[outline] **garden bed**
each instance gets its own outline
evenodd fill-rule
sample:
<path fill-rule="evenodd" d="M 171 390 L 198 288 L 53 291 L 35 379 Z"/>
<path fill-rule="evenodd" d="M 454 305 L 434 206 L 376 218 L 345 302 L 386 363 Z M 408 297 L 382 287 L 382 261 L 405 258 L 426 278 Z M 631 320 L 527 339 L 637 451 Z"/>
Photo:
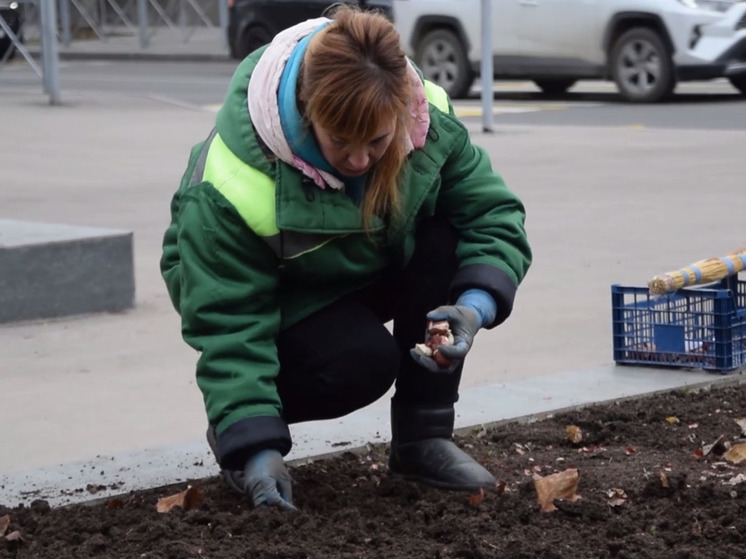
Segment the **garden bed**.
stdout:
<path fill-rule="evenodd" d="M 303 558 L 652 558 L 729 559 L 746 556 L 746 460 L 740 463 L 746 416 L 746 386 L 717 386 L 704 390 L 683 390 L 561 413 L 530 423 L 510 422 L 486 429 L 475 428 L 455 440 L 497 476 L 499 486 L 484 495 L 438 491 L 388 476 L 386 445 L 291 467 L 297 513 L 252 509 L 248 502 L 230 491 L 220 478 L 196 480 L 176 486 L 133 492 L 100 502 L 51 509 L 43 500 L 26 507 L 0 507 L 0 558 L 76 559 L 85 557 L 174 559 Z M 556 474 L 573 478 L 577 470 L 577 487 L 565 478 L 564 498 L 544 500 L 544 511 L 537 497 L 537 483 L 543 485 Z M 197 504 L 188 510 L 178 507 L 162 513 L 155 510 L 159 500 L 190 487 Z"/>

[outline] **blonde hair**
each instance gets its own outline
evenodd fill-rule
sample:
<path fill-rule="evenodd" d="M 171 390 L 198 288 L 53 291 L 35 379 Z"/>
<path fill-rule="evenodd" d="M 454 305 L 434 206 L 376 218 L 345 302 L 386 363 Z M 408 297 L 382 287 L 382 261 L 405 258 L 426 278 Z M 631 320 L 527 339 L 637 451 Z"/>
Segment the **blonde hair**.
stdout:
<path fill-rule="evenodd" d="M 370 173 L 362 206 L 363 224 L 367 229 L 373 215 L 388 219 L 396 216 L 400 209 L 399 180 L 407 156 L 406 152 L 409 116 L 408 105 L 411 93 L 408 77 L 408 63 L 401 48 L 399 36 L 392 23 L 384 15 L 341 5 L 332 14 L 332 22 L 316 34 L 310 43 L 304 58 L 299 87 L 299 105 L 306 119 L 341 137 L 353 137 L 364 143 L 371 141 L 381 123 L 395 121 L 394 140 Z"/>

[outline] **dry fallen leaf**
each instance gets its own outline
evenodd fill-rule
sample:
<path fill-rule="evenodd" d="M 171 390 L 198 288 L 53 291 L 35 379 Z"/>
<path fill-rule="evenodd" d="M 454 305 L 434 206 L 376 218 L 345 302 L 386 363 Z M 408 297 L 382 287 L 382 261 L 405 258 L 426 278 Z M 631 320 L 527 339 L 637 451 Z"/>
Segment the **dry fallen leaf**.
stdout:
<path fill-rule="evenodd" d="M 568 425 L 565 429 L 568 440 L 574 444 L 581 443 L 583 436 L 581 428 L 575 425 Z"/>
<path fill-rule="evenodd" d="M 22 535 L 19 531 L 16 530 L 5 536 L 5 540 L 8 542 L 23 542 L 25 541 Z"/>
<path fill-rule="evenodd" d="M 746 435 L 746 418 L 734 418 L 734 422 L 738 425 L 741 430 L 741 435 Z"/>
<path fill-rule="evenodd" d="M 746 443 L 740 443 L 734 445 L 724 453 L 724 458 L 728 461 L 734 464 L 739 464 L 745 460 L 746 460 Z"/>
<path fill-rule="evenodd" d="M 627 499 L 627 496 L 624 490 L 619 488 L 613 488 L 606 491 L 607 499 L 607 504 L 612 507 L 619 506 L 625 503 Z"/>
<path fill-rule="evenodd" d="M 107 510 L 120 509 L 124 507 L 124 503 L 122 500 L 118 499 L 112 499 L 107 502 L 106 506 Z"/>
<path fill-rule="evenodd" d="M 535 474 L 533 477 L 538 500 L 541 507 L 542 512 L 551 512 L 556 510 L 553 500 L 558 499 L 562 499 L 573 501 L 581 498 L 576 492 L 579 481 L 579 473 L 577 469 L 570 469 L 544 477 Z"/>
<path fill-rule="evenodd" d="M 478 505 L 480 503 L 484 500 L 485 496 L 484 488 L 480 488 L 480 489 L 479 493 L 470 496 L 470 504 L 474 506 Z"/>
<path fill-rule="evenodd" d="M 506 488 L 506 483 L 504 482 L 499 482 L 496 487 L 497 495 L 500 496 L 505 492 Z"/>
<path fill-rule="evenodd" d="M 9 514 L 4 516 L 0 517 L 0 537 L 4 536 L 10 524 L 10 518 Z"/>
<path fill-rule="evenodd" d="M 170 512 L 175 507 L 180 507 L 185 510 L 189 510 L 198 507 L 205 499 L 204 495 L 200 487 L 196 486 L 189 486 L 187 489 L 177 494 L 159 499 L 156 505 L 157 512 L 162 513 Z"/>
<path fill-rule="evenodd" d="M 666 421 L 670 424 L 680 423 L 679 422 L 681 421 L 675 416 L 670 416 L 666 418 Z"/>
<path fill-rule="evenodd" d="M 625 448 L 625 454 L 628 455 L 636 454 L 637 450 L 636 448 L 632 446 L 629 446 Z"/>
<path fill-rule="evenodd" d="M 659 473 L 661 484 L 664 488 L 669 488 L 669 484 L 668 477 L 665 472 L 662 469 Z"/>

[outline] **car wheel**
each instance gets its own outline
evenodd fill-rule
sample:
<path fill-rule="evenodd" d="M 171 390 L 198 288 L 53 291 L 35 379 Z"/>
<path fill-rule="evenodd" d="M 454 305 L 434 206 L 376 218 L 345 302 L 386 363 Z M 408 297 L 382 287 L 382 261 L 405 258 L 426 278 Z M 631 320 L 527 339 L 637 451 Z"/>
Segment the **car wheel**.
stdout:
<path fill-rule="evenodd" d="M 733 86 L 739 90 L 742 94 L 746 95 L 746 75 L 741 75 L 739 76 L 733 76 L 729 78 L 729 80 Z"/>
<path fill-rule="evenodd" d="M 577 82 L 573 79 L 557 79 L 542 79 L 534 80 L 535 84 L 541 89 L 544 94 L 552 96 L 562 95 Z"/>
<path fill-rule="evenodd" d="M 245 30 L 237 47 L 236 52 L 238 58 L 243 59 L 257 49 L 271 42 L 272 36 L 270 32 L 265 28 L 260 26 L 255 25 Z"/>
<path fill-rule="evenodd" d="M 648 103 L 656 102 L 669 95 L 673 90 L 676 82 L 671 56 L 657 32 L 647 28 L 634 28 L 624 33 L 616 42 L 612 50 L 610 59 L 612 75 L 620 92 L 624 98 L 631 102 Z"/>
<path fill-rule="evenodd" d="M 425 78 L 435 83 L 443 88 L 451 98 L 461 98 L 467 95 L 474 79 L 464 47 L 456 34 L 446 29 L 437 29 L 427 33 L 420 41 L 417 47 L 415 55 L 415 62 L 422 72 Z"/>

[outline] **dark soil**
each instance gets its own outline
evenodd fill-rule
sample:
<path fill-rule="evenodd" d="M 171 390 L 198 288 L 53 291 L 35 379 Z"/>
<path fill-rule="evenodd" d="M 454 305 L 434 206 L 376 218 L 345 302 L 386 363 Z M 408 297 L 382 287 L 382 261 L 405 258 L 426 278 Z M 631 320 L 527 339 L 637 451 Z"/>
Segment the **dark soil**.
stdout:
<path fill-rule="evenodd" d="M 484 497 L 434 490 L 390 477 L 387 473 L 387 448 L 379 444 L 360 454 L 348 453 L 291 469 L 295 482 L 295 502 L 301 511 L 254 510 L 218 478 L 195 480 L 206 500 L 195 509 L 157 513 L 157 499 L 184 490 L 188 484 L 123 495 L 120 500 L 50 509 L 44 501 L 12 509 L 0 507 L 0 517 L 11 516 L 7 534 L 18 530 L 24 541 L 0 541 L 0 558 L 197 558 L 525 558 L 674 558 L 729 559 L 746 557 L 746 483 L 738 484 L 737 474 L 746 473 L 746 461 L 737 465 L 728 450 L 741 442 L 742 429 L 734 420 L 746 417 L 746 387 L 732 385 L 697 391 L 682 391 L 557 414 L 532 423 L 509 423 L 459 436 L 456 441 L 494 473 L 501 483 Z M 533 475 L 545 476 L 575 468 L 579 471 L 578 500 L 554 500 L 557 510 L 543 513 L 538 503 Z M 569 440 L 566 427 L 579 426 L 584 438 L 577 444 Z M 609 490 L 617 489 L 618 503 L 609 502 Z"/>

